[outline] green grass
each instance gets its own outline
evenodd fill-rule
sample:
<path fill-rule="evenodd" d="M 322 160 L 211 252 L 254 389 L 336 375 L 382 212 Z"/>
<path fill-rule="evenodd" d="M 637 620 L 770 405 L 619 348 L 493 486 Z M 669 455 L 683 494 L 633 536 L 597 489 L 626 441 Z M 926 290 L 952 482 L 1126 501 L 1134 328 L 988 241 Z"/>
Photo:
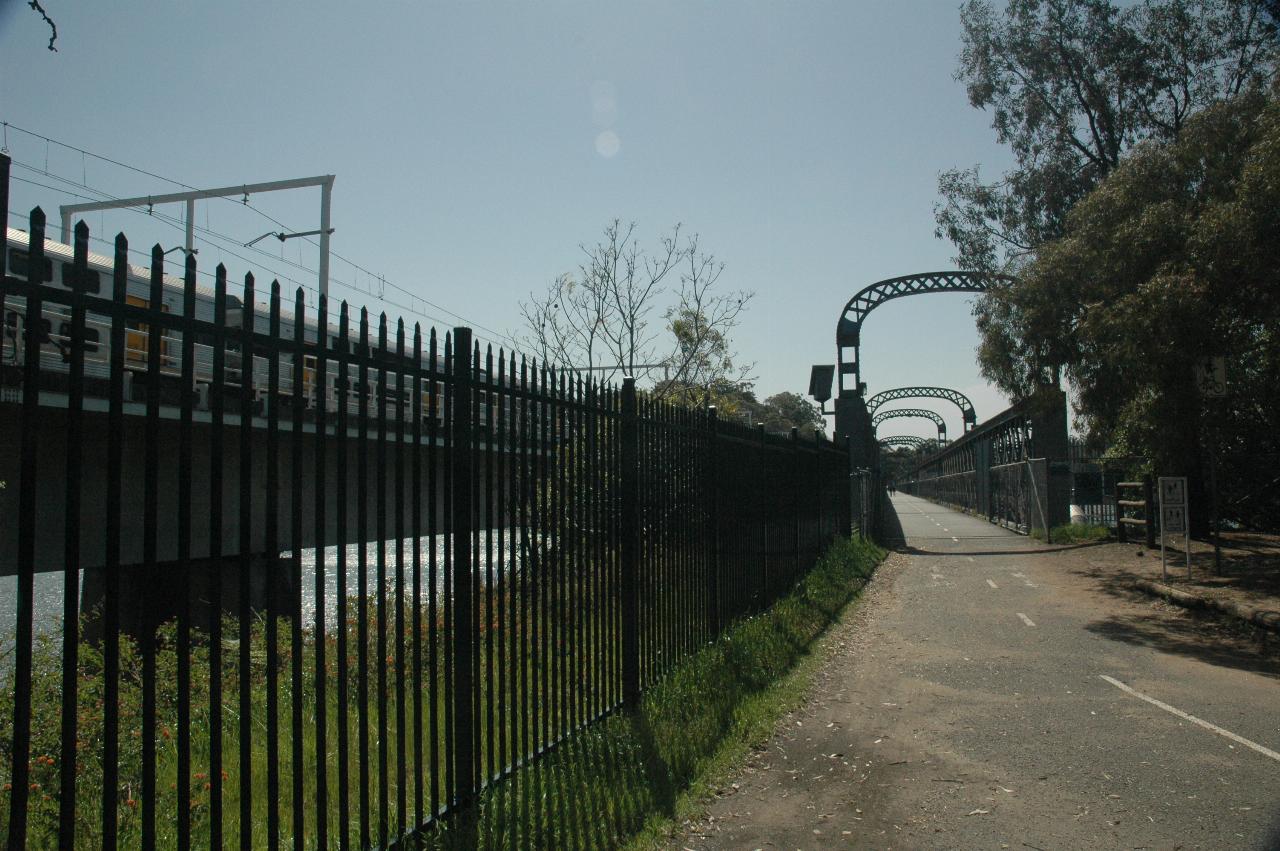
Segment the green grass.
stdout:
<path fill-rule="evenodd" d="M 717 640 L 681 663 L 646 692 L 639 713 L 618 713 L 563 739 L 558 748 L 483 793 L 473 825 L 455 819 L 424 839 L 427 847 L 530 846 L 551 848 L 614 847 L 635 836 L 656 835 L 742 743 L 765 735 L 798 686 L 784 676 L 806 657 L 812 644 L 858 590 L 884 553 L 865 542 L 843 541 L 835 544 L 789 595 L 762 614 L 735 624 Z M 397 822 L 397 754 L 409 752 L 408 808 L 413 809 L 413 681 L 405 682 L 406 736 L 398 736 L 395 667 L 386 666 L 387 730 L 380 741 L 376 667 L 379 624 L 372 604 L 366 641 L 370 658 L 368 783 L 359 776 L 358 701 L 353 669 L 347 706 L 350 799 L 339 802 L 335 635 L 326 634 L 324 671 L 318 678 L 316 637 L 304 633 L 301 649 L 302 683 L 299 692 L 306 847 L 313 847 L 318 818 L 324 818 L 333 845 L 342 807 L 351 814 L 353 847 L 359 847 L 357 810 L 361 787 L 369 790 L 373 840 L 377 843 L 379 803 L 385 794 L 392 830 Z M 191 813 L 193 844 L 207 847 L 210 828 L 210 744 L 220 739 L 223 755 L 223 842 L 236 845 L 239 834 L 240 673 L 236 622 L 226 620 L 220 677 L 211 676 L 208 640 L 193 631 L 191 657 L 191 786 L 184 802 L 177 786 L 177 660 L 174 625 L 163 626 L 156 656 L 156 824 L 160 848 L 176 844 L 175 811 L 181 802 Z M 29 848 L 56 846 L 60 760 L 61 639 L 43 634 L 34 645 Z M 76 845 L 99 847 L 102 785 L 103 685 L 101 650 L 87 641 L 79 646 Z M 120 781 L 116 796 L 120 847 L 137 847 L 141 829 L 141 754 L 142 660 L 136 643 L 122 635 L 119 685 Z M 267 771 L 273 759 L 266 747 L 268 669 L 263 649 L 268 622 L 262 617 L 252 621 L 249 682 L 252 740 L 249 781 L 253 791 L 252 846 L 266 846 Z M 574 607 L 543 599 L 544 623 L 565 623 L 541 657 L 522 651 L 529 679 L 553 664 L 563 672 L 586 671 L 586 651 L 565 640 L 575 624 L 608 641 L 607 625 L 590 621 L 591 605 Z M 281 841 L 288 848 L 292 834 L 291 747 L 294 699 L 288 620 L 276 624 L 281 652 L 277 670 Z M 314 805 L 320 700 L 316 680 L 323 681 L 329 806 L 323 814 Z M 0 689 L 0 785 L 10 778 L 13 694 Z M 426 663 L 426 636 L 435 628 L 423 618 L 424 686 L 444 676 L 443 650 L 434 672 Z M 215 731 L 209 707 L 210 684 L 217 679 L 221 687 L 222 722 Z M 378 752 L 384 743 L 391 763 L 386 787 L 378 780 Z M 352 670 L 360 636 L 355 622 L 345 624 Z M 389 600 L 384 645 L 390 657 L 397 632 Z M 509 702 L 496 727 L 509 735 L 517 720 Z M 423 730 L 431 730 L 431 700 L 425 692 L 420 703 Z M 9 795 L 0 793 L 0 832 L 6 827 Z M 494 644 L 495 630 L 484 630 L 481 660 Z M 552 729 L 570 729 L 572 719 L 552 714 Z M 438 729 L 444 733 L 443 689 L 439 689 Z M 508 688 L 520 671 L 506 665 Z M 498 600 L 497 607 L 518 605 L 514 596 Z M 399 631 L 409 645 L 412 624 Z M 538 713 L 556 713 L 555 707 L 537 706 Z M 482 682 L 481 707 L 491 684 Z"/>
<path fill-rule="evenodd" d="M 1107 526 L 1080 524 L 1065 524 L 1053 528 L 1051 537 L 1054 544 L 1068 544 L 1099 541 L 1104 540 L 1110 535 Z M 1033 539 L 1044 541 L 1045 537 L 1043 528 L 1033 527 L 1030 534 Z"/>
<path fill-rule="evenodd" d="M 812 672 L 811 647 L 856 595 L 885 553 L 866 541 L 844 540 L 834 544 L 791 594 L 760 615 L 735 624 L 719 639 L 679 665 L 644 695 L 638 713 L 619 713 L 580 734 L 483 800 L 474 837 L 454 827 L 431 838 L 435 847 L 641 848 L 660 842 L 675 820 L 693 813 L 721 775 L 737 762 L 751 744 L 765 740 L 780 716 L 798 701 Z"/>

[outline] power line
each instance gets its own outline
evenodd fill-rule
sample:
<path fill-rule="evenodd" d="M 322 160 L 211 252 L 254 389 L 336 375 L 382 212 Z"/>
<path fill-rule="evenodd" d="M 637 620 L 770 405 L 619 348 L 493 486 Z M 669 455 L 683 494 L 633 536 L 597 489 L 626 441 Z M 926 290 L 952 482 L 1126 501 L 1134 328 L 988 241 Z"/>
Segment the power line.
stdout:
<path fill-rule="evenodd" d="M 96 159 L 188 190 L 196 191 L 197 187 L 97 153 L 35 132 L 5 121 L 1 123 L 6 131 L 10 128 L 40 140 Z M 330 256 L 341 261 L 371 277 L 377 277 L 382 284 L 398 291 L 462 322 L 493 335 L 496 339 L 488 342 L 503 340 L 514 343 L 508 336 L 440 305 L 390 281 L 383 276 L 372 272 L 360 264 L 336 252 L 330 251 Z M 404 310 L 431 319 L 442 320 L 442 317 L 434 316 L 427 313 L 385 298 L 385 294 L 375 294 L 370 290 L 362 289 L 351 284 L 336 280 L 331 282 L 340 284 L 355 292 L 360 292 Z M 40 170 L 28 165 L 22 164 L 27 168 L 71 185 L 77 185 L 94 192 L 101 194 L 104 198 L 92 198 L 52 187 L 42 187 L 65 193 L 87 200 L 116 200 L 108 193 L 93 189 L 83 183 L 77 184 L 73 181 L 50 174 L 47 170 Z M 291 226 L 284 223 L 256 207 L 246 202 L 239 205 L 249 209 L 276 225 L 287 230 L 292 230 Z M 316 270 L 311 270 L 300 264 L 295 264 L 283 258 L 278 258 L 290 265 L 317 274 Z M 246 262 L 254 262 L 220 246 L 219 249 Z M 222 239 L 239 244 L 233 237 L 217 234 Z M 316 242 L 308 238 L 303 239 L 314 247 L 319 247 Z M 298 284 L 308 290 L 314 292 L 316 288 L 302 284 Z M 213 236 L 215 232 L 205 229 L 201 229 Z M 229 197 L 222 200 L 234 203 Z M 180 226 L 181 220 L 173 220 Z"/>

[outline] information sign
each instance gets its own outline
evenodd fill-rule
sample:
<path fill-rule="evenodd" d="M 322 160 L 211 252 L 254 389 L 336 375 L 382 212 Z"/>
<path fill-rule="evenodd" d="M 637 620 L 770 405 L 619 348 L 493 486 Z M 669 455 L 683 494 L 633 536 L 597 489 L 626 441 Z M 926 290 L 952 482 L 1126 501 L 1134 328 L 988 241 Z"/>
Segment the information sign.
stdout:
<path fill-rule="evenodd" d="M 1162 505 L 1161 525 L 1163 530 L 1169 533 L 1186 534 L 1186 507 L 1181 505 Z"/>
<path fill-rule="evenodd" d="M 1159 477 L 1160 493 L 1160 506 L 1185 506 L 1187 502 L 1186 497 L 1186 477 Z"/>
<path fill-rule="evenodd" d="M 1190 561 L 1190 550 L 1187 483 L 1186 477 L 1160 477 L 1158 481 L 1159 507 L 1160 508 L 1162 573 L 1167 580 L 1166 543 L 1166 536 L 1172 534 L 1180 534 L 1183 538 L 1188 578 L 1191 574 Z"/>
<path fill-rule="evenodd" d="M 1195 365 L 1195 379 L 1198 390 L 1203 396 L 1211 398 L 1226 396 L 1226 375 L 1225 358 L 1221 356 L 1200 358 Z"/>

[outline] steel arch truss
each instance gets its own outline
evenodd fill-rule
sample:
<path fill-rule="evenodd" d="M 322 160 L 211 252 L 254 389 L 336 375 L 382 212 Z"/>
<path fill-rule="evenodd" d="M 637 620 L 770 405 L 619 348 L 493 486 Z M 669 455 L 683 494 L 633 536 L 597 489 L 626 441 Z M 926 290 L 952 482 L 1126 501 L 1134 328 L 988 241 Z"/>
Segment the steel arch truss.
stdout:
<path fill-rule="evenodd" d="M 922 418 L 932 420 L 937 427 L 939 441 L 946 441 L 946 428 L 945 421 L 938 413 L 926 409 L 912 408 L 896 409 L 878 412 L 872 418 L 872 426 L 874 430 L 885 420 L 896 418 Z"/>
<path fill-rule="evenodd" d="M 878 439 L 878 443 L 882 446 L 887 447 L 906 447 L 914 449 L 919 449 L 924 448 L 929 441 L 924 438 L 908 435 L 898 435 Z"/>
<path fill-rule="evenodd" d="M 846 391 L 845 376 L 851 374 L 855 376 L 852 392 L 858 392 L 861 385 L 859 348 L 862 323 L 872 310 L 887 301 L 906 296 L 942 292 L 986 292 L 992 283 L 1014 281 L 1010 276 L 953 270 L 909 275 L 880 281 L 861 290 L 847 303 L 837 326 L 837 343 L 841 394 Z M 847 349 L 852 349 L 850 361 L 845 359 Z"/>
<path fill-rule="evenodd" d="M 976 413 L 972 404 L 968 397 L 958 391 L 940 387 L 902 387 L 881 392 L 872 397 L 866 404 L 867 411 L 874 417 L 878 407 L 884 403 L 896 400 L 912 398 L 939 398 L 952 402 L 960 408 L 966 430 L 976 425 Z"/>

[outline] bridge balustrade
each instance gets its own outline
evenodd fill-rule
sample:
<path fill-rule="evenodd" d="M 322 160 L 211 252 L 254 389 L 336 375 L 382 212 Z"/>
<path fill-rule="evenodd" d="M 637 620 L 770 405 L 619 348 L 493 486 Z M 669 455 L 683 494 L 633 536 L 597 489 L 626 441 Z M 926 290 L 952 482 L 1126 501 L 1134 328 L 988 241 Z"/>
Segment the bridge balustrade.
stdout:
<path fill-rule="evenodd" d="M 920 462 L 898 486 L 902 491 L 963 510 L 1020 531 L 1061 525 L 1069 521 L 1070 474 L 1066 430 L 1065 394 L 1053 388 L 1043 388 L 1035 395 L 1017 403 Z"/>

